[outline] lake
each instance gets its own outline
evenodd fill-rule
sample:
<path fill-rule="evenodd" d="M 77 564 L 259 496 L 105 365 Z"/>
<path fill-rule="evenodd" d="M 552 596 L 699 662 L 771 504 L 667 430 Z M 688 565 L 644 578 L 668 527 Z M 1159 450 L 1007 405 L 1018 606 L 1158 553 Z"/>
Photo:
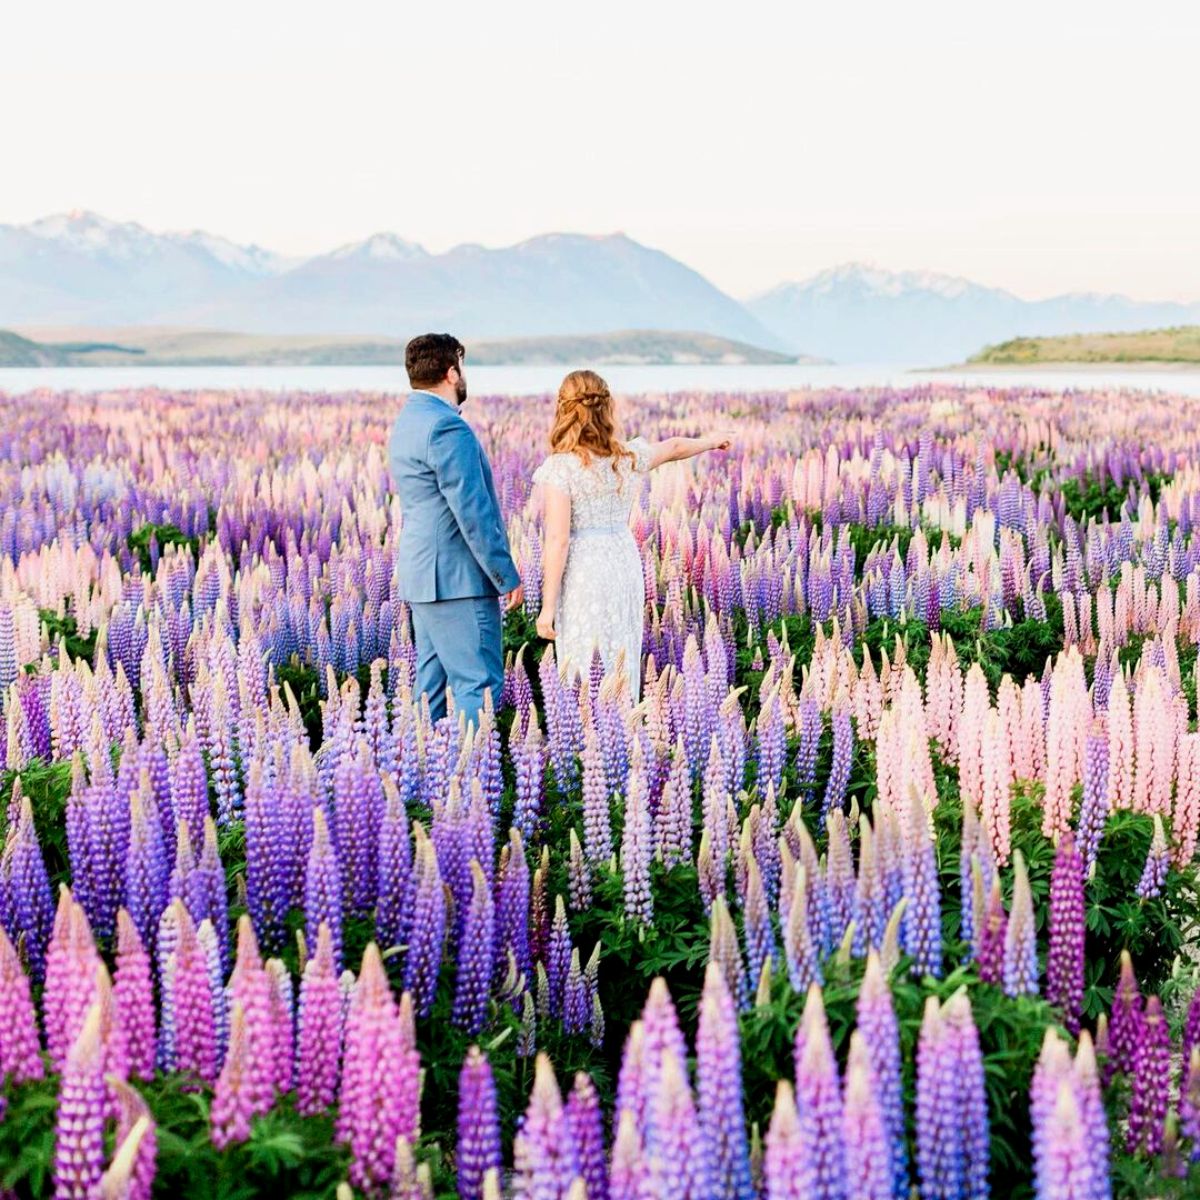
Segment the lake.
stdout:
<path fill-rule="evenodd" d="M 924 383 L 1092 390 L 1134 388 L 1200 396 L 1200 368 L 1175 371 L 1151 371 L 1126 368 L 932 371 L 902 365 L 874 364 L 820 365 L 761 365 L 612 366 L 601 370 L 615 392 L 627 394 L 691 391 L 753 392 L 810 388 L 911 387 Z M 252 389 L 327 392 L 355 390 L 404 394 L 408 387 L 403 366 L 252 366 L 206 367 L 0 368 L 0 393 L 21 393 L 39 389 L 96 391 L 153 386 L 177 390 Z M 468 381 L 474 394 L 527 395 L 553 393 L 566 372 L 563 366 L 468 366 Z"/>

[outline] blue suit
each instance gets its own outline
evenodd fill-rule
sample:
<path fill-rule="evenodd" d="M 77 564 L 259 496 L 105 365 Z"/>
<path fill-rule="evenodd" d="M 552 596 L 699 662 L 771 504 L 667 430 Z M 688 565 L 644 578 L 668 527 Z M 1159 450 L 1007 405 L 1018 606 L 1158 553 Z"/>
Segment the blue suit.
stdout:
<path fill-rule="evenodd" d="M 510 550 L 490 465 L 476 435 L 454 406 L 432 393 L 415 390 L 394 421 L 389 443 L 389 465 L 394 486 L 401 503 L 403 521 L 398 548 L 398 598 L 409 603 L 417 655 L 417 690 L 428 696 L 434 720 L 445 714 L 447 685 L 452 689 L 457 707 L 476 723 L 488 688 L 497 703 L 503 681 L 502 630 L 498 596 L 513 590 L 521 583 Z"/>

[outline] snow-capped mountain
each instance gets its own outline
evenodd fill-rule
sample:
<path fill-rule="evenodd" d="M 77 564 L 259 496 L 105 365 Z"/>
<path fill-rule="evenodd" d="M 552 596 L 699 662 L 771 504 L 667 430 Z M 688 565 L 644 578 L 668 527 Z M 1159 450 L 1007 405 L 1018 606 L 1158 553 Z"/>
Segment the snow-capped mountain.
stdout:
<path fill-rule="evenodd" d="M 924 271 L 890 271 L 856 262 L 827 269 L 802 282 L 782 284 L 748 301 L 747 307 L 789 347 L 842 362 L 871 361 L 934 365 L 960 361 L 983 347 L 1015 336 L 1145 329 L 1200 320 L 1200 304 L 1148 303 L 1117 295 L 1067 294 L 1039 301 L 1028 301 L 1004 290 L 983 286 L 961 278 Z"/>
<path fill-rule="evenodd" d="M 135 223 L 118 223 L 91 213 L 70 213 L 19 226 L 0 226 L 0 325 L 194 325 L 251 332 L 409 335 L 426 328 L 447 328 L 469 337 L 596 333 L 636 327 L 709 333 L 756 345 L 777 346 L 777 340 L 740 304 L 682 263 L 619 234 L 601 237 L 554 233 L 499 250 L 466 244 L 439 255 L 386 231 L 305 260 L 290 261 L 255 246 L 241 246 L 204 232 L 156 234 Z"/>

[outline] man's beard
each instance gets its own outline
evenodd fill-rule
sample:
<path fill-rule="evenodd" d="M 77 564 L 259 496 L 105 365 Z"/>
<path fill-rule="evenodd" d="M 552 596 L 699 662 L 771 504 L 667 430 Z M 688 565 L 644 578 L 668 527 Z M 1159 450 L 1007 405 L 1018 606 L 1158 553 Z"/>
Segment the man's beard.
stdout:
<path fill-rule="evenodd" d="M 460 375 L 457 380 L 455 385 L 456 399 L 459 407 L 464 405 L 468 396 L 467 383 L 464 377 Z"/>

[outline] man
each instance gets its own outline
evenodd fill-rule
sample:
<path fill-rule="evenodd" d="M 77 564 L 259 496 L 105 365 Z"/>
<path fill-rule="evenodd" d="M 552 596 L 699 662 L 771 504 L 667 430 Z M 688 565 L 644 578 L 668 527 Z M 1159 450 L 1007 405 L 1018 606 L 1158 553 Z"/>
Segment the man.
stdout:
<path fill-rule="evenodd" d="M 409 603 L 417 658 L 417 692 L 427 695 L 434 720 L 447 713 L 446 688 L 451 688 L 457 709 L 476 725 L 488 690 L 496 703 L 503 682 L 502 629 L 498 596 L 505 595 L 507 612 L 524 603 L 520 578 L 512 558 L 489 463 L 477 437 L 458 411 L 467 399 L 463 344 L 449 334 L 426 334 L 409 341 L 404 360 L 413 392 L 395 420 L 389 442 L 389 468 L 403 511 L 398 556 L 399 598 Z"/>

